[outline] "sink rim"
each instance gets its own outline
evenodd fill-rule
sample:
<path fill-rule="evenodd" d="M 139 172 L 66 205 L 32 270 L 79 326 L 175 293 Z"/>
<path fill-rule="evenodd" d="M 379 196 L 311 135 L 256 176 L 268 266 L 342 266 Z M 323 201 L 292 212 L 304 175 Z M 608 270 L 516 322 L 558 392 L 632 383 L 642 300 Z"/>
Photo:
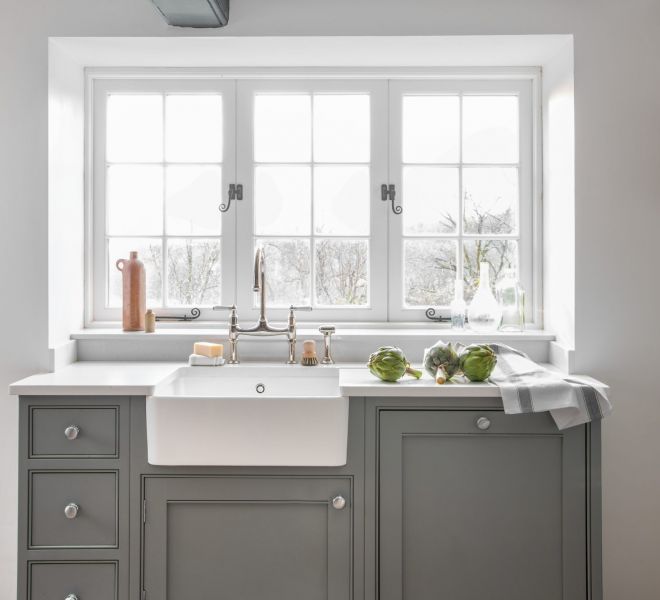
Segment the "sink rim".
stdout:
<path fill-rule="evenodd" d="M 198 367 L 182 366 L 178 368 L 165 379 L 157 384 L 152 394 L 148 395 L 147 399 L 161 399 L 187 401 L 197 399 L 237 400 L 246 401 L 256 400 L 267 401 L 298 399 L 305 399 L 311 401 L 318 399 L 343 399 L 348 397 L 341 393 L 339 382 L 339 368 L 334 365 L 323 366 L 320 370 L 313 373 L 305 372 L 310 368 L 297 365 L 263 364 L 253 363 L 249 364 L 229 365 L 228 371 L 224 371 L 227 365 L 220 367 Z M 214 391 L 210 393 L 179 393 L 171 388 L 177 380 L 192 379 L 200 379 L 219 380 L 224 377 L 235 380 L 244 376 L 260 383 L 260 379 L 265 380 L 266 386 L 269 378 L 290 378 L 292 382 L 304 383 L 309 384 L 309 380 L 322 379 L 335 379 L 336 387 L 329 393 L 319 393 L 312 388 L 307 391 L 283 394 L 264 394 L 252 393 L 248 394 L 229 392 L 225 394 L 219 394 Z"/>

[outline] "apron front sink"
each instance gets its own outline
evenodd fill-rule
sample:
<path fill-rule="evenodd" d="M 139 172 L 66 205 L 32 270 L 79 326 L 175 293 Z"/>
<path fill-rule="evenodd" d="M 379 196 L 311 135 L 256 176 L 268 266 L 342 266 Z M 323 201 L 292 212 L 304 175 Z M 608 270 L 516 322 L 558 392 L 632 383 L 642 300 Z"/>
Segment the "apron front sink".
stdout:
<path fill-rule="evenodd" d="M 336 368 L 234 365 L 219 367 L 182 367 L 167 380 L 156 387 L 155 394 L 146 398 L 148 462 L 153 465 L 227 466 L 340 466 L 346 464 L 348 425 L 348 398 L 339 394 L 339 372 Z"/>

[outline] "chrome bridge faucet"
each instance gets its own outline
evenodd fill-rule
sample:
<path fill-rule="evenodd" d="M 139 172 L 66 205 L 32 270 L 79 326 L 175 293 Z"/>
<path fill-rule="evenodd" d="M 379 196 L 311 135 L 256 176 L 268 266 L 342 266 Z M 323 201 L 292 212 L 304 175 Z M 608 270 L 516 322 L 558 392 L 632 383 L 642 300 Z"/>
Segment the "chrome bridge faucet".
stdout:
<path fill-rule="evenodd" d="M 253 290 L 259 293 L 260 299 L 260 314 L 257 324 L 249 328 L 242 327 L 238 324 L 237 309 L 236 305 L 228 306 L 214 306 L 212 310 L 230 310 L 229 332 L 230 355 L 228 364 L 239 364 L 237 343 L 240 335 L 268 336 L 283 335 L 287 336 L 289 350 L 287 364 L 296 364 L 296 325 L 295 310 L 311 310 L 311 307 L 300 307 L 290 306 L 289 311 L 287 326 L 282 328 L 273 327 L 268 322 L 266 315 L 266 301 L 265 268 L 264 253 L 262 249 L 258 248 L 255 253 L 254 272 L 254 283 Z"/>

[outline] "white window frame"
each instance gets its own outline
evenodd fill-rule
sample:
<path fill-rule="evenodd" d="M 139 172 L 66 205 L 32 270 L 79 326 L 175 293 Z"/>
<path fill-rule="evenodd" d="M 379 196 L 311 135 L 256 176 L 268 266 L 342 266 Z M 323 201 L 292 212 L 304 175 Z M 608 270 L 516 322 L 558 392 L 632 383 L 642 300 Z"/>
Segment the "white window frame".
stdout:
<path fill-rule="evenodd" d="M 463 233 L 462 148 L 459 152 L 459 162 L 431 166 L 455 167 L 459 169 L 459 197 L 458 230 L 455 234 L 439 234 L 431 236 L 416 236 L 407 239 L 455 239 L 459 241 L 457 260 L 457 274 L 463 277 L 463 257 L 460 241 L 478 238 L 513 240 L 518 241 L 518 277 L 526 293 L 526 321 L 535 321 L 534 242 L 535 199 L 534 180 L 534 132 L 533 81 L 529 80 L 411 80 L 390 82 L 390 158 L 389 179 L 395 186 L 400 203 L 405 211 L 405 191 L 402 180 L 403 165 L 402 152 L 402 100 L 404 95 L 467 95 L 516 95 L 519 100 L 519 162 L 514 165 L 503 164 L 498 166 L 519 166 L 518 233 L 509 235 L 477 236 Z M 404 301 L 404 285 L 403 218 L 390 218 L 389 264 L 390 268 L 389 321 L 424 320 L 427 307 L 406 307 Z M 436 313 L 445 317 L 449 316 L 449 308 L 435 305 Z M 464 163 L 468 168 L 482 165 Z"/>
<path fill-rule="evenodd" d="M 93 163 L 92 179 L 93 201 L 88 204 L 88 231 L 92 231 L 92 250 L 91 277 L 93 321 L 120 321 L 121 309 L 106 307 L 107 285 L 110 267 L 107 256 L 106 207 L 106 171 L 108 164 L 106 157 L 106 101 L 109 94 L 154 94 L 221 93 L 223 98 L 223 135 L 222 194 L 218 199 L 218 205 L 225 201 L 227 186 L 235 181 L 236 168 L 235 155 L 235 82 L 222 80 L 160 79 L 99 79 L 94 81 L 93 100 L 94 117 L 93 122 L 92 157 Z M 222 214 L 221 247 L 221 305 L 234 302 L 235 273 L 236 219 L 234 210 Z M 186 238 L 192 236 L 171 236 L 164 233 L 158 236 L 116 236 L 124 238 L 161 238 L 162 254 L 163 302 L 167 301 L 165 293 L 167 282 L 167 239 Z M 181 315 L 188 312 L 187 307 L 164 307 L 157 309 L 159 315 Z M 199 307 L 203 310 L 202 318 L 210 320 L 212 313 L 209 307 Z M 163 156 L 163 162 L 149 164 L 168 164 Z M 199 236 L 208 239 L 213 236 Z"/>
<path fill-rule="evenodd" d="M 255 90 L 368 91 L 371 95 L 371 191 L 370 304 L 368 308 L 326 308 L 298 314 L 299 320 L 317 323 L 327 320 L 336 322 L 393 323 L 411 322 L 428 323 L 422 308 L 404 308 L 403 301 L 401 217 L 393 214 L 389 204 L 380 200 L 380 184 L 391 183 L 401 192 L 401 106 L 392 97 L 405 90 L 447 91 L 481 93 L 521 93 L 520 161 L 521 166 L 519 230 L 520 276 L 527 293 L 527 319 L 529 327 L 542 327 L 541 174 L 541 132 L 540 68 L 416 69 L 411 67 L 387 69 L 256 69 L 92 69 L 87 73 L 86 160 L 86 324 L 120 320 L 120 309 L 105 309 L 107 266 L 105 253 L 105 96 L 111 91 L 130 93 L 144 91 L 181 93 L 200 91 L 220 91 L 223 95 L 224 125 L 223 194 L 217 203 L 225 202 L 228 183 L 243 183 L 244 201 L 232 203 L 231 209 L 223 215 L 222 241 L 222 305 L 237 304 L 241 321 L 250 320 L 257 314 L 252 291 L 253 232 L 252 195 L 252 149 L 251 100 L 246 96 Z M 201 321 L 226 321 L 226 313 L 202 307 Z M 283 320 L 286 310 L 269 308 L 268 315 L 272 320 Z M 186 308 L 157 309 L 160 315 L 179 315 L 185 313 Z"/>
<path fill-rule="evenodd" d="M 387 253 L 387 213 L 379 200 L 380 184 L 384 182 L 387 175 L 387 86 L 386 81 L 360 80 L 296 79 L 292 80 L 253 80 L 239 81 L 237 85 L 238 129 L 245 139 L 238 146 L 238 179 L 244 184 L 244 200 L 238 207 L 238 232 L 237 303 L 241 314 L 253 320 L 258 316 L 258 308 L 252 288 L 253 284 L 254 229 L 253 194 L 254 185 L 253 132 L 253 105 L 255 95 L 259 93 L 307 94 L 340 93 L 366 93 L 370 94 L 371 120 L 370 169 L 370 232 L 368 305 L 364 307 L 314 307 L 312 313 L 299 313 L 299 317 L 316 321 L 330 319 L 341 321 L 385 321 L 387 317 L 387 266 L 384 258 Z M 268 307 L 268 316 L 280 320 L 285 319 L 288 312 L 285 308 Z M 312 246 L 312 297 L 314 294 L 314 251 Z"/>

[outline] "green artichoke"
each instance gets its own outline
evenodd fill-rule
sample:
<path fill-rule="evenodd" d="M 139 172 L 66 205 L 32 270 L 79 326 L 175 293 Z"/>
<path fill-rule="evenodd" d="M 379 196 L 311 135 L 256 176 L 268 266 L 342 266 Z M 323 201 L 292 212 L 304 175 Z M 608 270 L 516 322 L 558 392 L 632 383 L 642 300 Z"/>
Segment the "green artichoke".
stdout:
<path fill-rule="evenodd" d="M 458 353 L 452 344 L 439 341 L 431 347 L 426 349 L 424 355 L 424 366 L 429 375 L 435 379 L 437 383 L 444 383 L 458 373 L 460 368 Z"/>
<path fill-rule="evenodd" d="M 413 376 L 418 379 L 422 376 L 422 372 L 411 368 L 402 350 L 396 347 L 388 346 L 381 347 L 375 352 L 371 354 L 367 365 L 372 374 L 387 382 L 395 382 L 406 374 Z"/>
<path fill-rule="evenodd" d="M 497 362 L 496 356 L 492 349 L 487 345 L 472 344 L 463 349 L 459 356 L 460 364 L 460 368 L 465 376 L 472 382 L 481 382 L 487 380 L 494 368 Z"/>

